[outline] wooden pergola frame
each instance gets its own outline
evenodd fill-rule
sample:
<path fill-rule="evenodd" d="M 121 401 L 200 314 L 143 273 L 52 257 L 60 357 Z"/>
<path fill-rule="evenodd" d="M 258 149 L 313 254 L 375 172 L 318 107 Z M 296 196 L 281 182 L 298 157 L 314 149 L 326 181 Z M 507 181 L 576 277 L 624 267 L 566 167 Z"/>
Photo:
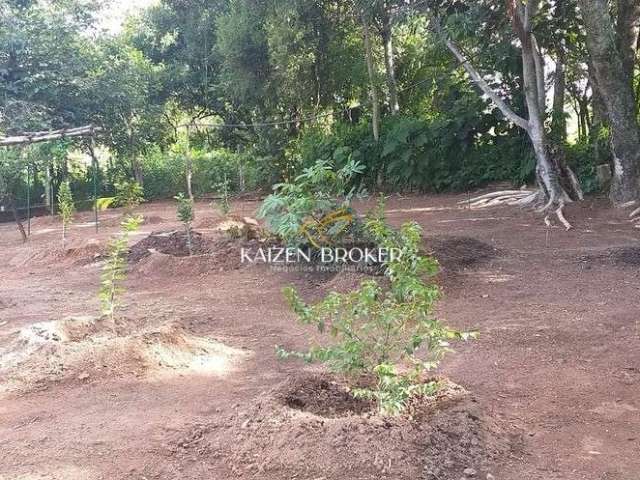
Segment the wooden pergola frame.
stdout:
<path fill-rule="evenodd" d="M 98 164 L 94 146 L 95 134 L 102 131 L 102 128 L 91 125 L 81 126 L 82 127 L 68 128 L 48 131 L 28 132 L 12 136 L 0 138 L 0 147 L 22 146 L 68 138 L 81 137 L 90 137 L 91 141 L 89 151 L 94 169 L 93 179 L 94 201 L 94 211 L 96 232 L 98 231 L 99 223 L 98 219 L 97 190 L 97 170 Z M 14 218 L 25 243 L 28 237 L 17 213 L 14 199 Z M 28 193 L 27 204 L 28 231 L 30 236 L 31 211 L 30 204 L 30 192 Z M 29 164 L 27 164 L 27 186 L 28 192 L 30 191 L 30 171 Z"/>

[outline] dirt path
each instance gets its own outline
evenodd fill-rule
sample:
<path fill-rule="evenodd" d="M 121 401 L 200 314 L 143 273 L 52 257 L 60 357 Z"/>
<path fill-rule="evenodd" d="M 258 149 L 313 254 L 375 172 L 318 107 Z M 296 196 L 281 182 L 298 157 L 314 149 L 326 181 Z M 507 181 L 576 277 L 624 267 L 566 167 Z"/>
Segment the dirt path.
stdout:
<path fill-rule="evenodd" d="M 96 294 L 100 268 L 90 260 L 116 228 L 117 214 L 105 222 L 110 226 L 97 235 L 89 225 L 72 229 L 71 252 L 60 249 L 56 224 L 46 219 L 36 219 L 30 244 L 23 246 L 10 224 L 0 228 L 0 479 L 108 479 L 295 478 L 286 465 L 267 473 L 241 447 L 262 432 L 250 428 L 250 418 L 273 389 L 308 367 L 275 359 L 274 344 L 303 348 L 309 332 L 297 326 L 281 299 L 280 288 L 293 281 L 311 296 L 328 287 L 325 280 L 288 273 L 274 273 L 259 267 L 220 270 L 208 264 L 198 266 L 188 259 L 165 262 L 144 259 L 131 273 L 124 317 L 113 336 L 112 327 L 93 321 L 56 323 L 70 316 L 90 316 L 99 310 Z M 395 198 L 388 203 L 390 221 L 418 220 L 442 257 L 445 298 L 439 308 L 441 316 L 456 327 L 480 329 L 480 340 L 460 347 L 444 364 L 441 372 L 471 391 L 483 413 L 505 428 L 516 427 L 524 433 L 524 448 L 502 457 L 490 470 L 495 478 L 509 480 L 638 480 L 640 476 L 640 308 L 640 253 L 623 247 L 638 247 L 639 231 L 634 231 L 621 214 L 590 202 L 569 212 L 576 227 L 575 231 L 547 230 L 532 213 L 509 209 L 470 211 L 456 208 L 457 196 Z M 281 456 L 309 455 L 296 460 L 311 466 L 294 471 L 297 479 L 406 478 L 383 466 L 376 475 L 361 467 L 362 475 L 341 474 L 328 464 L 324 472 L 315 470 L 313 447 L 327 457 L 341 459 L 338 447 L 322 444 L 336 438 L 331 430 L 292 432 L 293 442 Z M 155 204 L 143 207 L 149 220 L 140 235 L 177 227 L 171 205 Z M 203 227 L 216 224 L 209 206 L 197 208 Z M 238 214 L 248 214 L 256 204 L 235 205 Z M 43 341 L 44 335 L 68 335 L 67 341 Z M 365 450 L 366 462 L 376 464 L 378 455 Z"/>

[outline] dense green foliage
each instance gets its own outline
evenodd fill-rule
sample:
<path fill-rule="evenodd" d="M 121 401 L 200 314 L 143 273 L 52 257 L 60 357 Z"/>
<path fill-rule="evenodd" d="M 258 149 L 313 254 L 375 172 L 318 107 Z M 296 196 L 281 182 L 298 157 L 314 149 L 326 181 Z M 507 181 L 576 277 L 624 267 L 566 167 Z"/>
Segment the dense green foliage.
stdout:
<path fill-rule="evenodd" d="M 162 0 L 129 18 L 117 34 L 101 32 L 101 3 L 73 0 L 58 2 L 7 0 L 0 7 L 0 133 L 6 135 L 93 123 L 104 130 L 96 137 L 100 171 L 94 172 L 86 156 L 91 146 L 87 139 L 63 140 L 4 153 L 0 165 L 4 203 L 26 204 L 26 163 L 31 164 L 31 204 L 42 204 L 45 197 L 53 200 L 61 183 L 67 179 L 80 209 L 90 206 L 96 174 L 98 198 L 113 196 L 118 183 L 136 181 L 143 187 L 145 199 L 170 198 L 185 190 L 200 195 L 243 192 L 291 181 L 318 161 L 330 162 L 338 171 L 354 160 L 366 169 L 358 181 L 369 189 L 427 191 L 467 190 L 493 182 L 510 182 L 517 186 L 534 181 L 535 161 L 529 140 L 474 86 L 433 27 L 433 15 L 438 14 L 448 35 L 462 47 L 492 88 L 521 115 L 525 115 L 522 60 L 504 1 L 433 1 L 241 0 Z M 547 65 L 545 84 L 548 90 L 557 79 L 553 66 L 562 59 L 565 78 L 564 95 L 547 115 L 551 137 L 588 192 L 597 191 L 596 166 L 611 161 L 608 124 L 592 83 L 584 27 L 574 0 L 565 3 L 542 1 L 535 27 Z M 381 112 L 379 140 L 372 135 L 374 123 L 373 92 Z M 367 70 L 363 24 L 370 31 L 372 72 Z"/>
<path fill-rule="evenodd" d="M 115 184 L 116 195 L 115 196 L 115 206 L 124 207 L 129 211 L 141 204 L 144 200 L 143 190 L 139 183 L 132 181 L 123 181 Z"/>
<path fill-rule="evenodd" d="M 315 326 L 320 333 L 330 335 L 327 344 L 314 346 L 307 352 L 289 352 L 278 346 L 278 355 L 283 358 L 294 356 L 308 361 L 325 363 L 334 371 L 348 376 L 352 382 L 354 396 L 375 399 L 382 414 L 397 414 L 403 412 L 412 397 L 432 393 L 437 390 L 438 384 L 427 379 L 425 374 L 436 368 L 447 351 L 451 340 L 469 338 L 472 334 L 459 332 L 449 328 L 433 317 L 433 307 L 439 296 L 438 286 L 424 280 L 438 271 L 436 260 L 420 253 L 422 230 L 416 223 L 405 223 L 399 231 L 392 230 L 378 213 L 367 221 L 367 230 L 380 247 L 400 249 L 401 255 L 390 259 L 386 264 L 386 273 L 390 281 L 390 288 L 385 290 L 374 280 L 364 281 L 358 289 L 345 294 L 333 292 L 315 305 L 307 305 L 292 286 L 284 290 L 285 297 L 302 324 Z"/>

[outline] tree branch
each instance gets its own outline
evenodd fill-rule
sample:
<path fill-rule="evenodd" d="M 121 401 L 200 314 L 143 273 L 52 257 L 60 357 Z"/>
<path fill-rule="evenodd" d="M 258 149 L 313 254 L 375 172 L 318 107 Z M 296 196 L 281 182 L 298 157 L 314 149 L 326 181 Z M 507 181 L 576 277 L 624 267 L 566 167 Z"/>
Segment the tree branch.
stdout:
<path fill-rule="evenodd" d="M 530 126 L 528 121 L 515 113 L 507 103 L 493 90 L 476 69 L 469 61 L 459 48 L 446 34 L 443 30 L 437 19 L 434 19 L 434 23 L 438 32 L 443 39 L 447 47 L 454 55 L 470 76 L 476 85 L 481 89 L 483 93 L 487 95 L 506 118 L 524 130 L 528 130 Z"/>
<path fill-rule="evenodd" d="M 541 115 L 544 116 L 546 109 L 546 98 L 545 79 L 544 64 L 537 40 L 533 34 L 531 34 L 531 44 L 532 50 L 536 71 L 536 83 L 538 99 L 538 103 Z"/>

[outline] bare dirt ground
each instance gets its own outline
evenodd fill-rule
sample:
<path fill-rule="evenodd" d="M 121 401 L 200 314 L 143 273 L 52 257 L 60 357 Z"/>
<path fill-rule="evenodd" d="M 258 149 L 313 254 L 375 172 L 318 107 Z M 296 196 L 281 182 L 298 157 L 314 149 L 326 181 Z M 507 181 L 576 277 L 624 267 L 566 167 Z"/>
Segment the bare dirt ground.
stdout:
<path fill-rule="evenodd" d="M 298 325 L 281 297 L 281 287 L 293 282 L 308 296 L 318 296 L 327 289 L 355 286 L 359 278 L 341 274 L 333 278 L 272 270 L 257 266 L 239 268 L 239 252 L 215 238 L 216 213 L 206 204 L 198 205 L 195 228 L 212 247 L 196 258 L 152 253 L 132 264 L 122 315 L 114 325 L 97 317 L 100 255 L 108 238 L 116 232 L 121 211 L 108 211 L 98 234 L 89 223 L 90 214 L 82 214 L 63 250 L 57 220 L 36 218 L 30 242 L 23 246 L 13 224 L 0 225 L 0 480 L 62 479 L 307 479 L 312 480 L 393 479 L 458 480 L 463 477 L 514 480 L 640 480 L 640 233 L 618 212 L 593 199 L 566 212 L 576 228 L 568 233 L 559 228 L 548 229 L 534 213 L 511 208 L 466 211 L 456 204 L 465 196 L 452 196 L 394 197 L 386 204 L 393 224 L 413 218 L 425 228 L 426 244 L 440 259 L 444 269 L 438 278 L 446 292 L 438 313 L 450 325 L 482 332 L 479 340 L 456 347 L 439 372 L 457 384 L 446 399 L 410 419 L 383 419 L 371 414 L 366 405 L 349 405 L 338 386 L 318 368 L 275 359 L 274 344 L 304 349 L 311 333 Z M 141 207 L 147 221 L 132 244 L 155 232 L 177 229 L 174 205 L 159 203 Z M 234 214 L 251 216 L 257 203 L 235 203 Z M 337 408 L 325 412 L 317 399 L 325 399 Z"/>

